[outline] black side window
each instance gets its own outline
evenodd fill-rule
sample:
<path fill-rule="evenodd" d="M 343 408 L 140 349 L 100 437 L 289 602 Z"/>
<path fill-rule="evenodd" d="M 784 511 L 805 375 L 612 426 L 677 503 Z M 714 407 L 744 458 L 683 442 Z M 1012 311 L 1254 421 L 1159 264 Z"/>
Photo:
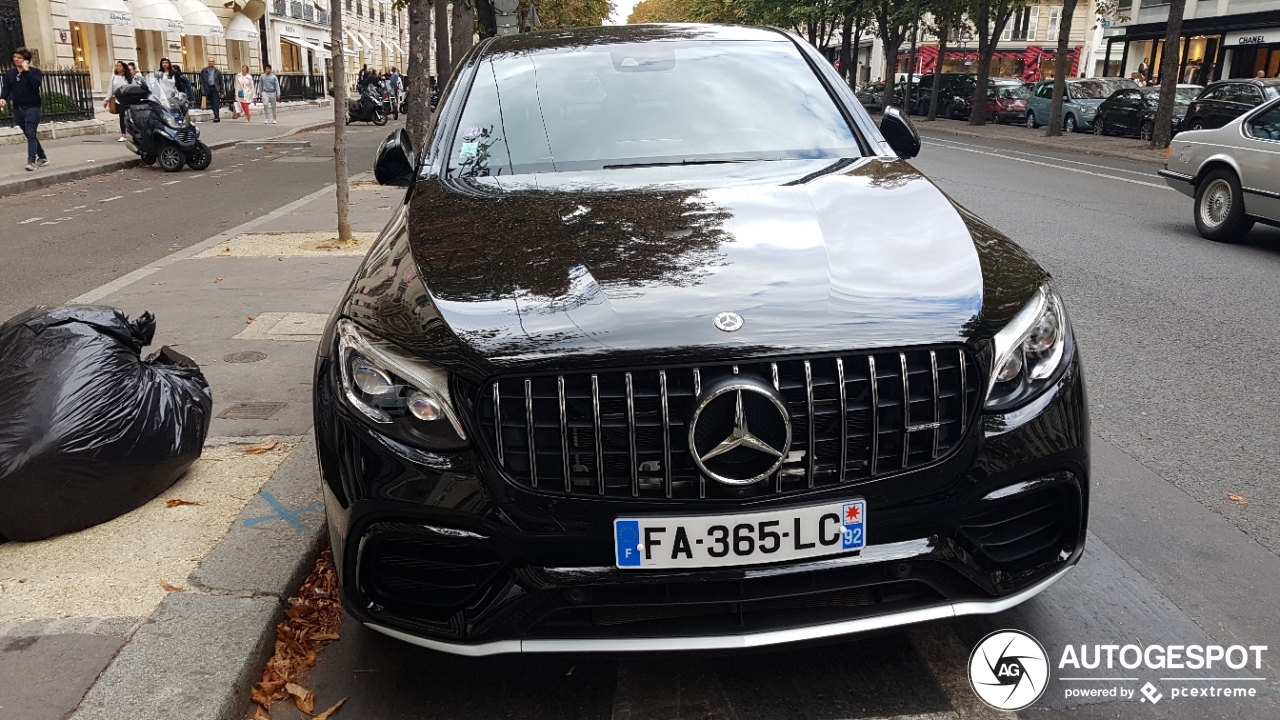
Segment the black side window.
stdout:
<path fill-rule="evenodd" d="M 1262 95 L 1259 89 L 1251 85 L 1240 85 L 1241 92 L 1238 97 L 1238 101 L 1252 106 L 1260 105 L 1263 101 Z"/>
<path fill-rule="evenodd" d="M 1197 100 L 1221 100 L 1224 96 L 1224 92 L 1227 86 L 1223 85 L 1207 88 Z"/>

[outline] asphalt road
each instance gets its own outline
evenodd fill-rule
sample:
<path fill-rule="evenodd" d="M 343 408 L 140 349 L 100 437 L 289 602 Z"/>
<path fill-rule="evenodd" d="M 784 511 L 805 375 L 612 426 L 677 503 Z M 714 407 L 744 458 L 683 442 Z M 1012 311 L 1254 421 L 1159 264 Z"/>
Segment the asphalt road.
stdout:
<path fill-rule="evenodd" d="M 1280 273 L 1280 229 L 1258 228 L 1243 245 L 1220 245 L 1201 239 L 1193 229 L 1190 200 L 1166 187 L 1150 166 L 931 133 L 926 128 L 925 149 L 915 164 L 956 199 L 1020 242 L 1051 271 L 1075 321 L 1090 389 L 1094 433 L 1094 490 L 1088 551 L 1080 566 L 1046 593 L 1012 611 L 833 644 L 748 653 L 460 658 L 431 652 L 374 634 L 348 620 L 311 675 L 319 708 L 345 697 L 344 715 L 386 719 L 586 718 L 675 720 L 1012 717 L 983 707 L 972 693 L 966 671 L 969 651 L 991 630 L 1013 627 L 1029 631 L 1043 643 L 1055 668 L 1045 696 L 1022 718 L 1280 718 L 1275 658 L 1280 649 L 1280 506 L 1273 495 L 1271 469 L 1277 466 L 1278 314 L 1280 303 L 1270 281 Z M 1056 668 L 1067 645 L 1267 645 L 1261 668 L 1226 671 Z M 1213 685 L 1252 689 L 1256 697 L 1236 700 L 1176 698 L 1174 692 Z M 1129 697 L 1079 697 L 1093 689 Z M 1248 506 L 1229 501 L 1228 492 L 1244 498 Z M 1140 691 L 1150 681 L 1154 703 Z"/>
<path fill-rule="evenodd" d="M 0 238 L 0 287 L 6 288 L 0 299 L 0 318 L 7 318 L 33 305 L 62 303 L 168 254 L 273 210 L 333 182 L 333 131 L 314 131 L 288 139 L 311 141 L 311 147 L 295 150 L 262 150 L 236 147 L 216 151 L 210 169 L 199 173 L 186 169 L 178 173 L 166 173 L 155 167 L 140 167 L 0 198 L 0 226 L 7 229 Z M 371 169 L 375 149 L 390 129 L 365 125 L 348 126 L 349 172 L 353 174 Z"/>

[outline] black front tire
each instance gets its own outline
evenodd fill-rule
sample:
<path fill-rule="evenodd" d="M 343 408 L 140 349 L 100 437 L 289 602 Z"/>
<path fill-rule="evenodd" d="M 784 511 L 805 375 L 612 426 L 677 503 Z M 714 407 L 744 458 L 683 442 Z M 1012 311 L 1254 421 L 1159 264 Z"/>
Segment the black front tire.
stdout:
<path fill-rule="evenodd" d="M 1145 141 L 1149 141 L 1152 139 L 1154 132 L 1154 124 L 1150 121 L 1145 121 L 1141 123 L 1139 130 L 1139 139 Z"/>
<path fill-rule="evenodd" d="M 1188 129 L 1193 130 L 1201 130 L 1205 129 L 1205 125 L 1203 120 L 1199 118 L 1195 118 L 1188 123 Z"/>
<path fill-rule="evenodd" d="M 1246 216 L 1240 183 L 1235 173 L 1227 169 L 1218 169 L 1209 173 L 1197 187 L 1194 206 L 1194 216 L 1197 229 L 1202 236 L 1216 242 L 1232 243 L 1244 238 L 1255 222 Z"/>
<path fill-rule="evenodd" d="M 157 160 L 156 155 L 151 153 L 142 153 L 140 157 L 143 164 L 147 166 L 151 166 L 155 164 Z"/>
<path fill-rule="evenodd" d="M 177 144 L 168 143 L 160 148 L 157 156 L 157 160 L 161 168 L 167 172 L 178 172 L 183 168 L 187 161 L 186 155 Z"/>
<path fill-rule="evenodd" d="M 202 171 L 208 168 L 212 160 L 212 154 L 210 149 L 202 142 L 198 142 L 188 155 L 187 162 L 188 167 L 195 171 Z"/>
<path fill-rule="evenodd" d="M 383 126 L 387 124 L 388 120 L 387 116 L 379 109 L 374 109 L 372 117 L 372 123 L 376 126 Z"/>
<path fill-rule="evenodd" d="M 1074 133 L 1078 132 L 1078 126 L 1077 121 L 1074 115 L 1068 115 L 1064 121 L 1063 130 L 1068 133 Z"/>
<path fill-rule="evenodd" d="M 1035 129 L 1039 127 L 1035 116 L 1032 111 L 1028 111 L 1026 118 L 1026 124 L 1029 129 Z"/>

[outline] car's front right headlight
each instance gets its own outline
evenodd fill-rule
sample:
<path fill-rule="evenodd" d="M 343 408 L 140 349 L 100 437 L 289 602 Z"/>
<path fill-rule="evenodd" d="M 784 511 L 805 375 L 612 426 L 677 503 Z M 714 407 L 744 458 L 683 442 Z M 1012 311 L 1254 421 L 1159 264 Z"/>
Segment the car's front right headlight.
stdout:
<path fill-rule="evenodd" d="M 455 450 L 466 446 L 466 433 L 452 404 L 447 371 L 411 356 L 393 344 L 376 336 L 348 319 L 341 319 L 337 327 L 339 369 L 343 395 L 349 405 L 370 421 L 382 432 L 409 444 L 431 450 Z"/>
<path fill-rule="evenodd" d="M 1060 296 L 1046 283 L 1040 287 L 1033 298 L 994 338 L 994 357 L 985 406 L 988 411 L 1007 412 L 1029 401 L 1043 392 L 1055 381 L 1073 352 L 1072 332 Z"/>

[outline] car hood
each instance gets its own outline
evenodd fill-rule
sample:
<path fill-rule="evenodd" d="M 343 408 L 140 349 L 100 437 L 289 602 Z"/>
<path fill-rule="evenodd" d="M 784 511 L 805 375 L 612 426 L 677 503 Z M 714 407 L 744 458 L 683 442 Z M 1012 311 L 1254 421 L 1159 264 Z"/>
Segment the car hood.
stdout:
<path fill-rule="evenodd" d="M 954 203 L 906 162 L 872 158 L 576 173 L 462 181 L 419 181 L 399 234 L 381 254 L 376 246 L 354 286 L 346 313 L 419 354 L 484 375 L 514 368 L 636 362 L 677 362 L 969 341 L 992 334 L 1018 310 L 1046 275 L 1021 249 Z M 716 328 L 714 318 L 725 311 L 740 314 L 743 326 L 730 333 Z M 411 252 L 417 277 L 405 279 L 403 257 Z M 426 291 L 409 297 L 420 282 Z M 671 184 L 673 174 L 688 182 Z"/>

